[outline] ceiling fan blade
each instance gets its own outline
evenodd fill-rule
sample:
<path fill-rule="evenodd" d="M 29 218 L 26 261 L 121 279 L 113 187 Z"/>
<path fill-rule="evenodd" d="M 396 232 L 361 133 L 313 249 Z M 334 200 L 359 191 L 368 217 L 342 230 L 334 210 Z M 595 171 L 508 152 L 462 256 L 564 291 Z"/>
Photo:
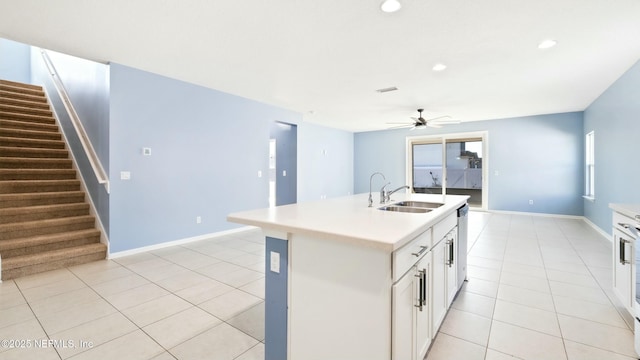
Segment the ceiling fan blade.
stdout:
<path fill-rule="evenodd" d="M 391 124 L 389 125 L 398 124 L 411 125 L 414 123 L 402 122 L 386 122 L 386 124 Z"/>
<path fill-rule="evenodd" d="M 404 124 L 406 125 L 395 126 L 387 128 L 388 129 L 395 129 L 406 128 L 413 127 L 413 125 L 411 124 Z"/>
<path fill-rule="evenodd" d="M 442 126 L 442 125 L 435 123 L 433 123 L 427 122 L 426 126 L 434 128 L 441 128 Z"/>
<path fill-rule="evenodd" d="M 447 121 L 444 119 L 451 119 L 451 116 L 447 115 L 443 115 L 445 116 L 441 116 L 433 118 L 428 119 L 425 121 Z"/>

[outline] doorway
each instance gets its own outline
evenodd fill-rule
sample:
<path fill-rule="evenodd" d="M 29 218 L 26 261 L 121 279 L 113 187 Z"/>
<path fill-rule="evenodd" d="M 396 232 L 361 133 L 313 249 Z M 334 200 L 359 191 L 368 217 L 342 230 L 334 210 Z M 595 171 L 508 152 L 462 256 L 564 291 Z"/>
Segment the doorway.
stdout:
<path fill-rule="evenodd" d="M 292 204 L 297 202 L 297 125 L 280 122 L 273 122 L 270 128 L 269 155 L 269 207 Z"/>
<path fill-rule="evenodd" d="M 456 134 L 407 138 L 407 177 L 410 181 L 412 192 L 417 193 L 463 195 L 470 196 L 468 203 L 475 208 L 486 210 L 488 196 L 487 191 L 487 132 Z"/>

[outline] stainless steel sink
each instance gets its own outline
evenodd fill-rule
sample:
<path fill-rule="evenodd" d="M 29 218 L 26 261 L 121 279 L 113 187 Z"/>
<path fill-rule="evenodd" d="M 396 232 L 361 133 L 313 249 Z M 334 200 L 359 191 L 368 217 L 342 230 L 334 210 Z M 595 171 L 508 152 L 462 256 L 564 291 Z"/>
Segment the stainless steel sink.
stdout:
<path fill-rule="evenodd" d="M 417 208 L 435 209 L 443 205 L 442 203 L 427 202 L 419 201 L 403 201 L 394 204 L 391 206 L 399 206 Z"/>
<path fill-rule="evenodd" d="M 387 211 L 401 212 L 410 213 L 425 213 L 433 210 L 428 208 L 423 208 L 404 206 L 400 206 L 391 205 L 379 208 L 380 210 Z"/>

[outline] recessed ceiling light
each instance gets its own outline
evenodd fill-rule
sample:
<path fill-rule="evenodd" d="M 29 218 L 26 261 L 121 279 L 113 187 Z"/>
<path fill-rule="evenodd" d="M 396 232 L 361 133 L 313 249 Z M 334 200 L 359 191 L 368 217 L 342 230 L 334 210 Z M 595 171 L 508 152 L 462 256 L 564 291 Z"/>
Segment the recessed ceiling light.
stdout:
<path fill-rule="evenodd" d="M 432 69 L 433 71 L 437 71 L 437 72 L 445 70 L 447 67 L 447 66 L 441 63 L 437 63 L 439 64 L 435 64 Z"/>
<path fill-rule="evenodd" d="M 557 44 L 557 41 L 552 39 L 548 39 L 539 43 L 538 46 L 539 49 L 547 49 L 553 47 Z"/>
<path fill-rule="evenodd" d="M 381 10 L 388 13 L 392 13 L 398 11 L 401 7 L 401 3 L 397 0 L 386 0 L 381 3 Z"/>

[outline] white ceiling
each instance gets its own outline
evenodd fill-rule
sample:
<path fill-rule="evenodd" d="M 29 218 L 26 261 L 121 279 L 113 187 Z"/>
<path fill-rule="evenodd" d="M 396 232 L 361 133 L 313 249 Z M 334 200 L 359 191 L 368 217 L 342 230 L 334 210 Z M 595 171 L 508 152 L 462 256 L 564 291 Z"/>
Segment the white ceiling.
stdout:
<path fill-rule="evenodd" d="M 640 58 L 640 0 L 400 0 L 404 6 L 398 13 L 389 14 L 379 11 L 380 0 L 60 0 L 1 0 L 0 5 L 0 37 L 18 41 L 102 62 L 115 62 L 249 98 L 303 113 L 305 121 L 353 131 L 385 129 L 388 122 L 408 121 L 418 107 L 425 107 L 425 118 L 446 115 L 466 121 L 583 110 Z M 558 46 L 545 50 L 538 49 L 537 44 L 548 37 L 557 40 Z M 449 66 L 444 72 L 433 72 L 431 66 L 440 62 Z M 398 91 L 380 94 L 375 89 L 397 86 Z"/>

